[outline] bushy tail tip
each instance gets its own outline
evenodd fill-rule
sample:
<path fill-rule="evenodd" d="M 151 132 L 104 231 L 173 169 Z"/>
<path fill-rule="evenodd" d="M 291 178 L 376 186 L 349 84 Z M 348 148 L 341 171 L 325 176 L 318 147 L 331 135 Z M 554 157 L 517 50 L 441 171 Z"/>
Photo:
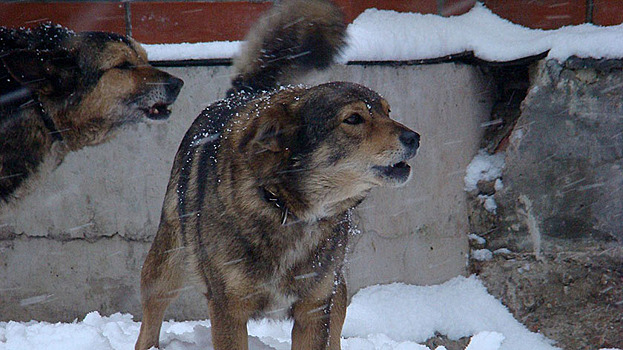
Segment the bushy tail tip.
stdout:
<path fill-rule="evenodd" d="M 282 0 L 263 16 L 252 28 L 246 38 L 241 54 L 233 63 L 238 73 L 233 80 L 231 93 L 241 91 L 253 91 L 270 90 L 276 88 L 281 78 L 285 75 L 290 76 L 303 73 L 314 68 L 319 69 L 325 68 L 330 65 L 344 44 L 346 28 L 342 11 L 328 0 Z"/>

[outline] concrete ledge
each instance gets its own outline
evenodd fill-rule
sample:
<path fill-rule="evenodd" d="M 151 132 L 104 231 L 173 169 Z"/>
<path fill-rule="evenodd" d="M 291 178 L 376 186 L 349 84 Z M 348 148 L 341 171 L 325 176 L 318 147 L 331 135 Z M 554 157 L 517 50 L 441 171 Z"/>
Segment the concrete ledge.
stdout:
<path fill-rule="evenodd" d="M 158 225 L 162 201 L 173 158 L 183 134 L 202 108 L 224 95 L 229 83 L 230 67 L 204 67 L 168 68 L 169 72 L 184 79 L 185 84 L 168 122 L 131 125 L 109 143 L 70 154 L 59 168 L 41 180 L 37 191 L 0 212 L 0 320 L 25 320 L 70 321 L 95 309 L 105 314 L 124 311 L 136 314 L 140 311 L 138 292 L 140 267 Z M 358 214 L 361 233 L 353 238 L 347 273 L 351 293 L 366 285 L 398 281 L 421 284 L 434 284 L 464 273 L 467 259 L 467 214 L 462 180 L 465 168 L 477 150 L 482 131 L 480 123 L 489 118 L 492 86 L 476 67 L 450 63 L 424 66 L 340 66 L 306 79 L 310 83 L 334 80 L 347 80 L 361 83 L 376 90 L 389 100 L 394 118 L 423 134 L 421 151 L 412 164 L 415 170 L 414 178 L 405 188 L 376 191 L 362 205 Z M 166 317 L 180 319 L 205 318 L 207 314 L 203 297 L 190 288 L 170 309 Z"/>

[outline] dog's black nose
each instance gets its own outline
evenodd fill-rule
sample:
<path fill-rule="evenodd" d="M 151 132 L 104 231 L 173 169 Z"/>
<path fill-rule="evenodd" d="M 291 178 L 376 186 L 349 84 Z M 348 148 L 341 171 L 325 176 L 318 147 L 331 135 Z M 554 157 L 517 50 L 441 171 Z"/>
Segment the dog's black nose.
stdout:
<path fill-rule="evenodd" d="M 400 136 L 399 135 L 399 140 L 407 147 L 410 149 L 415 150 L 419 147 L 420 139 L 420 135 L 417 133 L 411 130 L 403 130 Z"/>
<path fill-rule="evenodd" d="M 165 82 L 167 93 L 175 98 L 179 93 L 181 89 L 184 84 L 183 80 L 173 76 L 170 76 Z"/>

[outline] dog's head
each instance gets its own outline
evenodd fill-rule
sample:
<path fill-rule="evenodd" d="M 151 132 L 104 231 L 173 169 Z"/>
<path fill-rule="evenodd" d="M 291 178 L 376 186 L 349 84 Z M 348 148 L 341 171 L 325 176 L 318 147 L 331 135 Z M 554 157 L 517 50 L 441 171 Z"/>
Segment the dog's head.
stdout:
<path fill-rule="evenodd" d="M 76 53 L 77 63 L 81 70 L 84 83 L 93 87 L 90 93 L 98 98 L 107 100 L 100 103 L 103 107 L 117 103 L 122 105 L 122 110 L 109 109 L 110 115 L 115 117 L 115 113 L 123 121 L 137 121 L 144 117 L 157 120 L 169 118 L 170 113 L 169 106 L 175 101 L 183 84 L 183 81 L 167 73 L 153 67 L 149 64 L 145 50 L 135 40 L 117 34 L 98 32 L 85 32 L 77 35 L 68 43 L 69 49 Z"/>
<path fill-rule="evenodd" d="M 407 182 L 411 174 L 411 167 L 405 162 L 415 155 L 419 146 L 419 134 L 389 118 L 390 108 L 388 102 L 372 90 L 354 83 L 334 82 L 306 89 L 299 88 L 278 93 L 264 105 L 260 104 L 257 110 L 264 110 L 254 121 L 257 125 L 251 128 L 255 132 L 243 144 L 252 154 L 252 162 L 259 171 L 257 177 L 262 181 L 296 184 L 293 190 L 312 202 L 318 202 L 322 207 L 317 216 L 343 209 L 339 207 L 357 202 L 372 188 L 380 186 L 400 186 Z"/>
<path fill-rule="evenodd" d="M 298 110 L 304 125 L 302 132 L 307 139 L 307 150 L 313 150 L 306 155 L 308 166 L 320 169 L 324 172 L 341 174 L 349 178 L 352 182 L 372 186 L 396 186 L 404 184 L 410 178 L 411 168 L 406 162 L 415 155 L 419 145 L 420 134 L 389 118 L 390 107 L 387 101 L 370 89 L 357 84 L 340 82 L 321 85 L 311 89 L 308 96 Z"/>
<path fill-rule="evenodd" d="M 67 136 L 69 142 L 74 139 L 77 148 L 105 141 L 116 128 L 122 124 L 140 121 L 145 117 L 151 119 L 166 119 L 170 114 L 168 107 L 174 102 L 183 84 L 181 80 L 149 65 L 145 51 L 137 42 L 124 36 L 111 33 L 95 32 L 73 33 L 61 27 L 43 27 L 47 30 L 33 31 L 29 38 L 29 44 L 21 48 L 8 51 L 1 56 L 2 63 L 11 76 L 39 99 L 62 133 Z M 54 47 L 39 42 L 53 37 L 62 37 Z"/>

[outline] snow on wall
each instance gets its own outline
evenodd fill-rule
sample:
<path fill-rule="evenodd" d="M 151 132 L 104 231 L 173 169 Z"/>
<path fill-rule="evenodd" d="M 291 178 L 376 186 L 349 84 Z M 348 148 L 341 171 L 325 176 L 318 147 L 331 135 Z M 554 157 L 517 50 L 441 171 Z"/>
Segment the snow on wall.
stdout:
<path fill-rule="evenodd" d="M 549 52 L 547 58 L 562 61 L 572 56 L 599 58 L 623 58 L 623 25 L 604 27 L 588 24 L 568 26 L 553 30 L 528 29 L 501 18 L 480 3 L 467 13 L 459 16 L 444 17 L 430 14 L 406 13 L 385 10 L 369 9 L 363 13 L 348 26 L 349 43 L 340 60 L 344 62 L 351 61 L 399 61 L 438 58 L 472 51 L 476 57 L 488 61 L 501 62 L 514 60 Z M 152 61 L 228 58 L 233 57 L 239 51 L 240 41 L 211 43 L 144 45 Z"/>

